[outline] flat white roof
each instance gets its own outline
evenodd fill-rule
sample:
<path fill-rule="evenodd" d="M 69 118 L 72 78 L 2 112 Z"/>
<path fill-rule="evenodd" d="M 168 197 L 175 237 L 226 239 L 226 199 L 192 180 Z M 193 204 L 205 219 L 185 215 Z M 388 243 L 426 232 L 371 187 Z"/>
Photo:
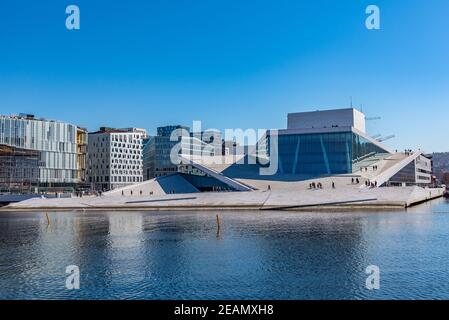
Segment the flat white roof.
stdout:
<path fill-rule="evenodd" d="M 356 109 L 352 108 L 346 108 L 342 109 L 322 110 L 308 112 L 288 113 L 287 129 L 324 129 L 340 127 L 353 127 L 360 131 L 365 132 L 365 115 Z"/>

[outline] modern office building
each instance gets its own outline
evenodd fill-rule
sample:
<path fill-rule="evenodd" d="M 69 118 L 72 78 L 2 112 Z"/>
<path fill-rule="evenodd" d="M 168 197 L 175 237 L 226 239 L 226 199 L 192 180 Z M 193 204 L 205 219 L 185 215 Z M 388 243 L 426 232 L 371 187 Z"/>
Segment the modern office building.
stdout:
<path fill-rule="evenodd" d="M 148 180 L 153 178 L 160 177 L 179 172 L 194 175 L 205 175 L 191 165 L 174 163 L 171 158 L 171 154 L 174 148 L 178 148 L 178 154 L 188 155 L 198 158 L 203 155 L 210 156 L 221 155 L 223 147 L 221 137 L 221 132 L 213 129 L 199 132 L 190 132 L 189 127 L 178 125 L 171 125 L 157 128 L 157 136 L 151 137 L 144 147 L 144 180 Z"/>
<path fill-rule="evenodd" d="M 151 136 L 143 149 L 143 155 L 144 161 L 143 163 L 144 179 L 147 180 L 157 177 L 163 176 L 177 172 L 178 168 L 177 164 L 173 164 L 170 157 L 171 150 L 181 141 L 181 137 L 177 137 L 172 141 L 171 137 L 175 130 L 184 131 L 184 135 L 188 135 L 190 131 L 189 127 L 178 125 L 168 125 L 170 126 L 157 127 L 157 136 Z"/>
<path fill-rule="evenodd" d="M 98 132 L 89 133 L 88 146 L 88 161 L 87 178 L 93 189 L 99 191 L 111 190 L 143 181 L 143 161 L 142 157 L 143 139 L 148 138 L 145 129 L 131 128 L 119 129 L 103 127 Z"/>
<path fill-rule="evenodd" d="M 210 129 L 198 132 L 194 132 L 190 133 L 191 138 L 190 142 L 192 146 L 191 148 L 192 152 L 197 152 L 198 155 L 205 151 L 210 154 L 217 155 L 223 154 L 222 153 L 223 144 L 222 139 L 222 135 L 220 131 L 215 129 Z"/>
<path fill-rule="evenodd" d="M 179 155 L 186 156 L 196 159 L 208 158 L 222 155 L 221 133 L 217 132 L 214 130 L 210 132 L 192 133 L 191 132 L 190 137 L 182 137 L 180 145 L 182 149 L 179 151 Z M 177 167 L 177 172 L 192 176 L 208 176 L 205 172 L 199 170 L 190 164 L 186 164 L 180 163 Z"/>
<path fill-rule="evenodd" d="M 82 148 L 78 148 L 78 144 L 77 137 L 82 135 L 83 130 L 74 125 L 65 122 L 42 119 L 37 119 L 32 115 L 23 114 L 16 116 L 0 116 L 0 144 L 23 151 L 37 151 L 39 155 L 38 168 L 39 166 L 38 180 L 36 188 L 41 191 L 52 190 L 72 190 L 76 188 L 78 184 L 83 182 L 83 174 L 84 168 L 81 159 L 85 157 L 85 153 Z"/>
<path fill-rule="evenodd" d="M 184 126 L 172 125 L 168 126 L 160 127 L 157 129 L 158 135 L 149 137 L 144 141 L 143 154 L 143 170 L 144 180 L 148 180 L 157 177 L 161 177 L 178 172 L 179 167 L 171 161 L 171 151 L 176 145 L 181 143 L 182 139 L 181 137 L 174 137 L 173 142 L 171 139 L 171 133 L 177 130 L 185 130 L 185 133 L 189 133 L 189 128 Z"/>
<path fill-rule="evenodd" d="M 243 154 L 248 152 L 248 146 L 242 145 L 235 141 L 227 141 L 223 140 L 222 143 L 222 154 L 223 156 L 232 155 L 238 155 Z"/>

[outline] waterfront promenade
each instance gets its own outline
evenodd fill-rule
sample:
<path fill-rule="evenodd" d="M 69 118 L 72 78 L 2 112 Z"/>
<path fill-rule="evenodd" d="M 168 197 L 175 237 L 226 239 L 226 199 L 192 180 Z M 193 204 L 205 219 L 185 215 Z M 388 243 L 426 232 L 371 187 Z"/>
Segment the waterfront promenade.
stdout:
<path fill-rule="evenodd" d="M 215 192 L 143 195 L 137 193 L 133 195 L 116 193 L 97 196 L 51 199 L 37 198 L 15 203 L 0 209 L 2 211 L 51 210 L 59 211 L 64 210 L 172 210 L 241 209 L 301 210 L 323 210 L 334 209 L 339 210 L 368 209 L 379 209 L 390 208 L 403 209 L 422 202 L 443 196 L 444 188 L 423 188 L 416 186 L 400 187 L 364 188 L 359 185 L 346 185 L 334 178 L 336 186 L 333 190 L 327 183 L 323 189 L 310 189 L 306 187 L 307 182 L 274 184 L 271 189 L 239 192 Z"/>

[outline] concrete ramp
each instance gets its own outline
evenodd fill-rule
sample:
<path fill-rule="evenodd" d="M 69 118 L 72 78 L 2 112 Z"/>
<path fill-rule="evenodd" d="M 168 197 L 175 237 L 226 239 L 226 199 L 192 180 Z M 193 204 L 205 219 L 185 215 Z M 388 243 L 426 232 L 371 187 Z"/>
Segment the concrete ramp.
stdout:
<path fill-rule="evenodd" d="M 119 189 L 119 195 L 111 196 L 95 196 L 79 198 L 32 199 L 12 204 L 0 209 L 0 212 L 9 211 L 46 210 L 58 211 L 87 210 L 127 211 L 132 210 L 215 210 L 230 209 L 239 210 L 248 209 L 255 210 L 260 209 L 283 210 L 350 210 L 371 209 L 375 210 L 389 208 L 404 209 L 408 207 L 443 195 L 444 188 L 431 189 L 416 187 L 390 187 L 367 189 L 359 189 L 355 187 L 340 187 L 336 189 L 312 189 L 300 188 L 288 190 L 280 190 L 240 192 L 215 192 L 180 194 L 148 195 L 130 194 L 129 190 L 123 197 Z"/>
<path fill-rule="evenodd" d="M 175 193 L 180 194 L 195 193 L 200 191 L 180 175 L 176 173 L 170 175 L 159 177 L 136 184 L 106 192 L 105 191 L 104 196 L 118 196 L 125 195 L 123 196 L 140 195 L 146 196 L 153 195 L 162 195 Z"/>
<path fill-rule="evenodd" d="M 185 164 L 189 164 L 201 171 L 221 182 L 233 189 L 237 191 L 250 191 L 254 189 L 250 186 L 246 185 L 243 183 L 229 177 L 225 175 L 221 172 L 211 168 L 211 166 L 207 166 L 199 162 L 202 161 L 194 161 L 196 160 L 188 157 L 189 156 L 182 155 L 180 157 L 182 162 Z M 207 157 L 203 157 L 202 159 L 207 159 Z"/>

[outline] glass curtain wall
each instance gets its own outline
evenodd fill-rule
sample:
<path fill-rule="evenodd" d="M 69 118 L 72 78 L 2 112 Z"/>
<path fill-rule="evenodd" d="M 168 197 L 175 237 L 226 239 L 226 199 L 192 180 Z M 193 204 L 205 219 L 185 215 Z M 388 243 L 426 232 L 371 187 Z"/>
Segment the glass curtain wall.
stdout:
<path fill-rule="evenodd" d="M 343 132 L 339 133 L 300 134 L 278 135 L 278 174 L 317 175 L 323 175 L 351 173 L 355 171 L 356 164 L 367 159 L 378 159 L 388 154 L 388 152 L 364 138 L 352 132 Z"/>

